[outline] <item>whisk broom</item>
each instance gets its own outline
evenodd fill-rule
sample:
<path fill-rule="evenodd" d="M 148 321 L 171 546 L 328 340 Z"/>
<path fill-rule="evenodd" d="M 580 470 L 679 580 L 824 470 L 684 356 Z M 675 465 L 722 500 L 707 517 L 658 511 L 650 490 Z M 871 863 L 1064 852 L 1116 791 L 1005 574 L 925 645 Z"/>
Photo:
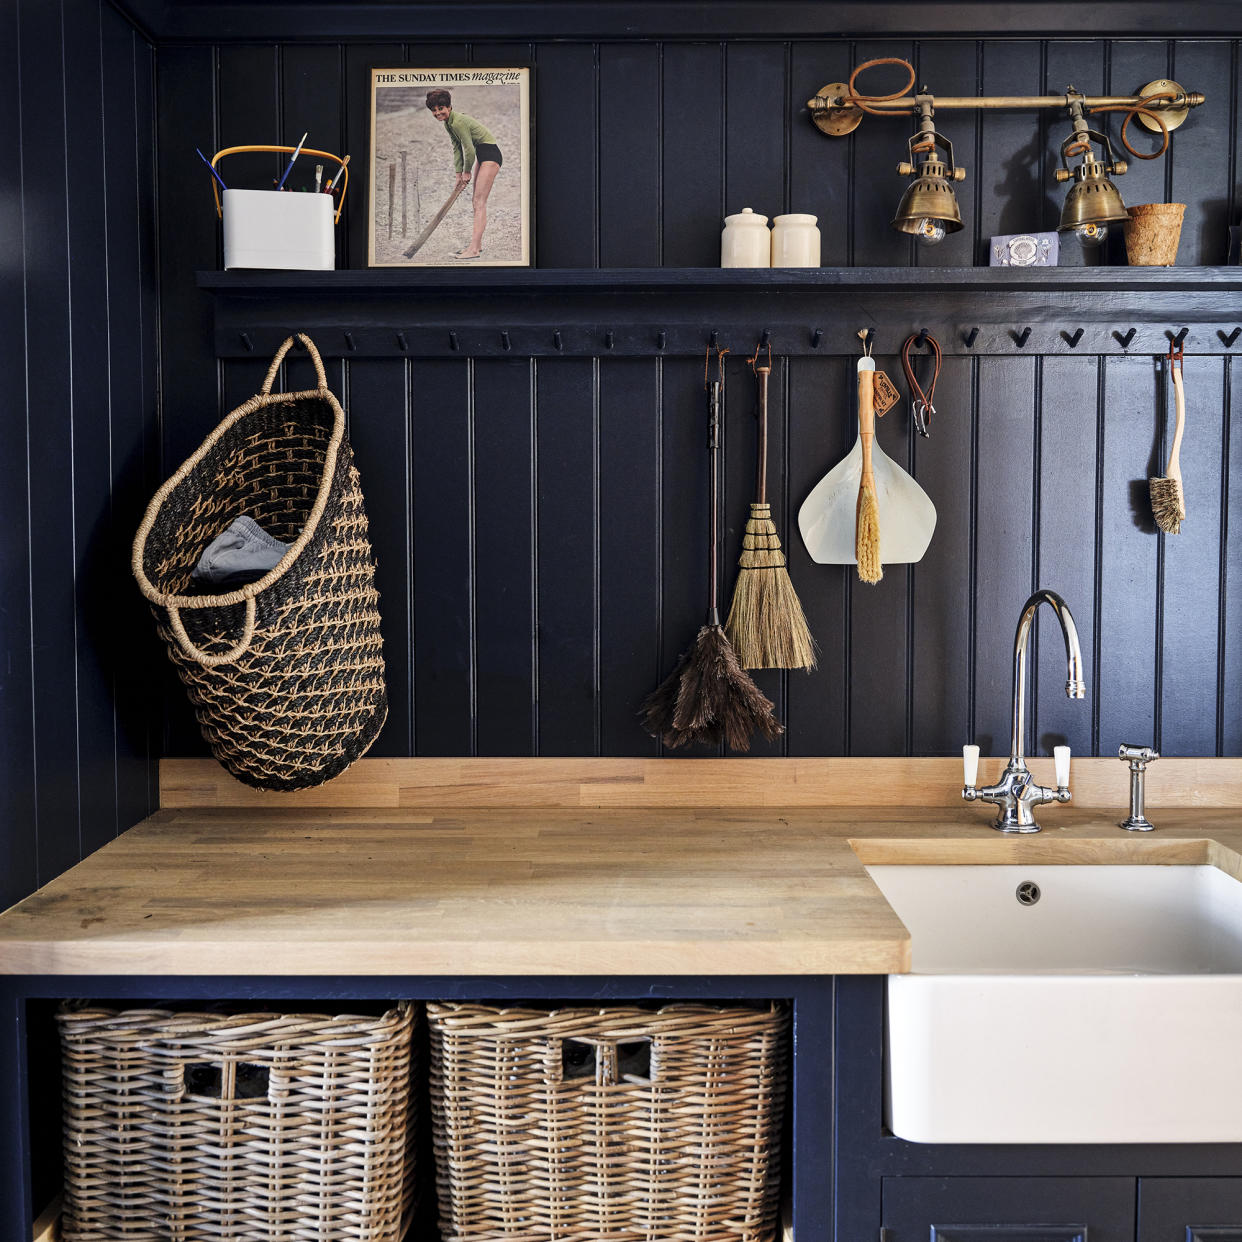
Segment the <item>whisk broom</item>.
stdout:
<path fill-rule="evenodd" d="M 718 447 L 725 350 L 717 350 L 718 377 L 709 381 L 705 362 L 705 386 L 709 394 L 710 521 L 709 603 L 706 624 L 700 629 L 692 645 L 680 657 L 673 671 L 642 705 L 646 731 L 661 738 L 666 746 L 673 748 L 689 743 L 717 744 L 722 740 L 733 750 L 746 751 L 755 730 L 770 740 L 783 732 L 773 713 L 773 706 L 738 662 L 737 656 L 720 623 L 718 608 L 718 571 L 719 549 L 718 520 Z"/>
<path fill-rule="evenodd" d="M 1175 429 L 1164 477 L 1149 477 L 1149 490 L 1154 518 L 1159 529 L 1169 534 L 1180 534 L 1180 525 L 1186 514 L 1180 464 L 1180 452 L 1185 420 L 1185 401 L 1182 372 L 1183 348 L 1172 344 L 1168 356 L 1174 386 L 1176 415 Z"/>
<path fill-rule="evenodd" d="M 768 382 L 771 369 L 771 349 L 769 344 L 766 364 L 759 363 L 759 349 L 749 361 L 758 381 L 758 429 L 756 501 L 750 505 L 750 516 L 745 527 L 738 575 L 725 629 L 743 668 L 814 668 L 816 660 L 815 646 L 802 606 L 787 571 L 786 561 L 766 497 L 768 426 Z"/>

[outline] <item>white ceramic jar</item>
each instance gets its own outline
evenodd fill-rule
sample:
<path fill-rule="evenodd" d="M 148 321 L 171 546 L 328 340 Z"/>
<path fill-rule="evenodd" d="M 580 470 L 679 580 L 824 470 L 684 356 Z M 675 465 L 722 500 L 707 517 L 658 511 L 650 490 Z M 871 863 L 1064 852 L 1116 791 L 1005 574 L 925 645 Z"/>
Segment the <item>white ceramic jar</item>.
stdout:
<path fill-rule="evenodd" d="M 816 267 L 820 265 L 821 244 L 820 233 L 816 225 L 817 217 L 810 214 L 792 213 L 775 217 L 771 237 L 771 250 L 770 265 L 775 268 Z"/>
<path fill-rule="evenodd" d="M 751 208 L 747 207 L 740 213 L 726 217 L 721 237 L 721 268 L 768 268 L 771 264 L 771 239 L 766 216 L 754 213 Z"/>

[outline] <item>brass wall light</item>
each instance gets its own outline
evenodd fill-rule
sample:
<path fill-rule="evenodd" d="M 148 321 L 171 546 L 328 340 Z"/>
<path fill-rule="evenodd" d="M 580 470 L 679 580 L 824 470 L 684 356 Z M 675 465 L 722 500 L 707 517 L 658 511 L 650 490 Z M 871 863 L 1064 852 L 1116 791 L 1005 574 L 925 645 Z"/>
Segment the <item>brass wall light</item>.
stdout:
<path fill-rule="evenodd" d="M 1057 183 L 1074 182 L 1065 200 L 1058 229 L 1063 232 L 1072 232 L 1085 246 L 1099 245 L 1107 238 L 1109 224 L 1128 220 L 1128 214 L 1119 192 L 1108 176 L 1122 176 L 1127 170 L 1126 162 L 1115 159 L 1110 141 L 1103 133 L 1090 129 L 1084 117 L 1083 97 L 1070 88 L 1067 94 L 1073 129 L 1060 146 L 1061 166 L 1053 170 Z M 1104 159 L 1096 158 L 1092 142 L 1103 148 Z M 1081 163 L 1071 169 L 1068 161 L 1081 155 Z"/>
<path fill-rule="evenodd" d="M 856 129 L 864 115 L 918 114 L 920 128 L 909 140 L 909 159 L 898 165 L 899 174 L 916 177 L 904 193 L 892 223 L 894 229 L 919 238 L 925 244 L 936 244 L 948 233 L 962 229 L 962 221 L 951 183 L 964 180 L 964 170 L 954 163 L 952 144 L 935 131 L 932 119 L 934 109 L 1019 110 L 1042 108 L 1068 108 L 1074 131 L 1061 145 L 1061 166 L 1053 172 L 1058 182 L 1073 181 L 1061 217 L 1059 230 L 1074 233 L 1086 245 L 1098 244 L 1106 237 L 1109 224 L 1129 218 L 1119 192 L 1109 178 L 1126 172 L 1126 162 L 1116 159 L 1108 136 L 1090 128 L 1084 118 L 1090 113 L 1117 111 L 1126 113 L 1120 136 L 1123 147 L 1136 158 L 1155 159 L 1168 148 L 1169 133 L 1186 119 L 1190 109 L 1206 102 L 1202 93 L 1188 91 L 1166 78 L 1148 83 L 1134 96 L 1085 97 L 1071 86 L 1061 96 L 932 96 L 925 87 L 915 96 L 906 93 L 916 81 L 913 65 L 899 58 L 880 58 L 856 66 L 848 83 L 834 82 L 822 88 L 807 104 L 815 126 L 830 136 L 844 136 Z M 906 86 L 890 95 L 863 95 L 854 86 L 860 72 L 880 64 L 902 65 L 909 75 Z M 1127 125 L 1135 117 L 1148 129 L 1162 134 L 1161 149 L 1149 155 L 1135 150 L 1127 139 Z M 1070 161 L 1081 156 L 1081 162 L 1071 168 Z M 1098 157 L 1092 143 L 1103 149 Z"/>
<path fill-rule="evenodd" d="M 924 246 L 937 245 L 949 233 L 961 230 L 963 225 L 952 183 L 964 180 L 965 169 L 955 164 L 952 144 L 935 130 L 933 120 L 933 101 L 931 96 L 920 94 L 917 98 L 920 121 L 919 129 L 908 141 L 909 159 L 897 165 L 899 175 L 917 177 L 906 189 L 891 224 L 894 229 L 913 236 Z M 938 148 L 945 152 L 946 158 L 941 160 Z"/>

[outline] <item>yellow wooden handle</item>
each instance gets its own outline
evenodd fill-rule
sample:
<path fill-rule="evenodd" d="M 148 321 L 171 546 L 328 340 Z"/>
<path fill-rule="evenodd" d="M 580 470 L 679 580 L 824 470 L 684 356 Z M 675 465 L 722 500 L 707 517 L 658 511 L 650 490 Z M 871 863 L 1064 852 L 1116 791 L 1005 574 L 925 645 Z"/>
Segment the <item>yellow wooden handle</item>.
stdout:
<path fill-rule="evenodd" d="M 872 464 L 872 445 L 875 433 L 874 390 L 874 368 L 860 367 L 858 373 L 858 407 L 859 431 L 862 448 L 862 485 L 869 483 L 874 490 L 875 482 Z"/>
<path fill-rule="evenodd" d="M 242 145 L 225 148 L 215 153 L 210 162 L 212 168 L 218 172 L 217 164 L 224 156 L 240 153 L 284 153 L 291 154 L 299 149 L 295 146 L 275 145 Z M 319 156 L 336 161 L 338 165 L 338 176 L 343 175 L 340 199 L 334 215 L 334 223 L 339 222 L 347 190 L 349 176 L 347 159 L 325 151 L 302 147 L 300 154 L 304 156 Z M 222 215 L 219 185 L 214 179 L 212 186 L 218 217 Z"/>

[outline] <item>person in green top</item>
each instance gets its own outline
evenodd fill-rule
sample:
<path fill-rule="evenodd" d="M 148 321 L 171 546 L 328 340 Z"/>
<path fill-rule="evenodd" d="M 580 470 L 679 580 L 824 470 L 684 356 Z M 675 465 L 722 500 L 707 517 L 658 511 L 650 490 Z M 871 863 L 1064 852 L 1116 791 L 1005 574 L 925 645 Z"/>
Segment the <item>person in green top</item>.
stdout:
<path fill-rule="evenodd" d="M 487 201 L 496 176 L 503 162 L 503 156 L 490 131 L 475 118 L 453 110 L 450 91 L 442 89 L 427 91 L 426 106 L 437 120 L 443 123 L 452 143 L 457 184 L 464 185 L 470 182 L 473 168 L 473 232 L 469 243 L 453 256 L 464 260 L 478 258 L 482 252 L 482 241 L 487 222 Z"/>

